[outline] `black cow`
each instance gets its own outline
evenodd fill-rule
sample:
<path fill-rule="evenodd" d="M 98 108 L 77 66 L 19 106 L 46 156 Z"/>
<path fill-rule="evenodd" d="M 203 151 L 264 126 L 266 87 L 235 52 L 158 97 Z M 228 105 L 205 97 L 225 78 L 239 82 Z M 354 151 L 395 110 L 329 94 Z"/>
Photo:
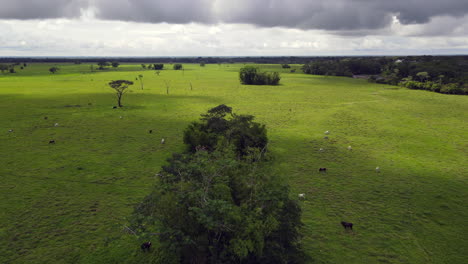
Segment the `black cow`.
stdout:
<path fill-rule="evenodd" d="M 153 131 L 154 130 L 149 130 L 150 135 Z"/>
<path fill-rule="evenodd" d="M 117 109 L 117 106 L 113 106 L 113 109 Z"/>
<path fill-rule="evenodd" d="M 144 242 L 141 246 L 141 250 L 144 251 L 149 251 L 151 247 L 151 242 Z"/>
<path fill-rule="evenodd" d="M 49 144 L 55 144 L 55 140 L 51 140 L 50 139 Z"/>
<path fill-rule="evenodd" d="M 346 230 L 348 229 L 352 230 L 353 224 L 353 223 L 342 221 L 341 220 L 341 224 L 345 229 Z"/>
<path fill-rule="evenodd" d="M 327 170 L 327 168 L 319 168 L 319 172 L 326 172 Z"/>

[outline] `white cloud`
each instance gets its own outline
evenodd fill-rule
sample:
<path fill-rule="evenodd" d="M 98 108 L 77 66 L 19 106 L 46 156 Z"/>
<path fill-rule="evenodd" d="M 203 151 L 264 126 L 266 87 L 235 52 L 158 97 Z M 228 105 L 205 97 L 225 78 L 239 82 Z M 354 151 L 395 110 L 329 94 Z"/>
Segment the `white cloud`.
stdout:
<path fill-rule="evenodd" d="M 116 21 L 104 21 L 87 17 L 78 19 L 14 20 L 0 20 L 0 56 L 29 56 L 33 55 L 62 56 L 172 56 L 260 56 L 264 55 L 297 56 L 332 55 L 363 55 L 453 53 L 458 54 L 468 51 L 467 31 L 468 20 L 465 16 L 456 20 L 446 20 L 442 17 L 431 20 L 427 26 L 443 22 L 454 25 L 453 32 L 446 36 L 427 34 L 428 30 L 424 25 L 403 25 L 397 21 L 384 31 L 371 32 L 366 36 L 333 34 L 323 30 L 302 30 L 298 29 L 258 27 L 246 24 L 225 24 L 207 25 L 194 23 L 184 24 L 174 24 L 160 23 L 156 24 Z"/>

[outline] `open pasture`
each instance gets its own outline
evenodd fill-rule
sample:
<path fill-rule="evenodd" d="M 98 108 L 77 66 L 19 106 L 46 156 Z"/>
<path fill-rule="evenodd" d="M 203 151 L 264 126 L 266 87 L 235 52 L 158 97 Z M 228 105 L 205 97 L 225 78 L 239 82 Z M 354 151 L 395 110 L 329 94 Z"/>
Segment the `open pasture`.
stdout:
<path fill-rule="evenodd" d="M 184 64 L 185 71 L 174 71 L 170 65 L 158 75 L 152 70 L 144 70 L 138 65 L 122 65 L 117 69 L 90 72 L 90 64 L 59 64 L 58 74 L 48 73 L 51 64 L 32 64 L 14 74 L 0 74 L 0 263 L 145 263 L 153 256 L 139 252 L 140 241 L 123 232 L 123 224 L 135 205 L 149 192 L 159 169 L 171 153 L 182 150 L 182 133 L 186 126 L 212 107 L 223 104 L 233 107 L 234 112 L 254 115 L 257 121 L 267 126 L 274 169 L 289 181 L 294 196 L 304 192 L 303 209 L 303 246 L 315 263 L 466 263 L 468 243 L 468 97 L 433 93 L 368 83 L 364 80 L 293 73 L 279 65 L 260 65 L 264 69 L 280 71 L 282 78 L 280 86 L 244 86 L 239 83 L 238 71 L 242 64 L 200 65 Z M 114 92 L 106 85 L 110 80 L 127 79 L 135 83 L 123 98 L 123 109 L 112 109 L 116 102 Z M 340 221 L 353 222 L 353 231 L 344 231 Z M 139 74 L 143 75 L 144 90 L 136 78 Z M 328 168 L 326 173 L 318 172 L 321 167 Z"/>

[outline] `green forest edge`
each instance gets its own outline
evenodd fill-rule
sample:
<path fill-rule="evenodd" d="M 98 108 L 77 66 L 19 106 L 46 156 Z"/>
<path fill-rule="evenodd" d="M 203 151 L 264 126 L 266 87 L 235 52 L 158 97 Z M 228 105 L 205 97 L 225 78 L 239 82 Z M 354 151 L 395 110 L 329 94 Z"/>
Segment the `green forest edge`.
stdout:
<path fill-rule="evenodd" d="M 429 57 L 398 59 L 383 57 L 372 57 L 368 58 L 351 58 L 328 60 L 320 60 L 305 64 L 302 68 L 305 74 L 338 76 L 355 77 L 367 79 L 371 82 L 383 84 L 398 85 L 411 89 L 415 89 L 426 90 L 440 93 L 466 95 L 468 94 L 468 73 L 466 69 L 466 62 L 462 60 L 458 60 L 454 57 L 445 58 L 443 57 Z"/>

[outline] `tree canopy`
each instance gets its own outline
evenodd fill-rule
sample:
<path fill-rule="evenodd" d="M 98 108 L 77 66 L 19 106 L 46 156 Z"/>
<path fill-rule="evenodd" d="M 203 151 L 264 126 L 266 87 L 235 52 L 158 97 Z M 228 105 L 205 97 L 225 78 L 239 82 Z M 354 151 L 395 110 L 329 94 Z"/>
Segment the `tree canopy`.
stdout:
<path fill-rule="evenodd" d="M 121 102 L 122 97 L 126 90 L 130 85 L 134 85 L 132 81 L 124 80 L 115 80 L 108 83 L 108 84 L 111 88 L 115 90 L 116 93 L 118 106 L 121 107 L 123 106 Z"/>
<path fill-rule="evenodd" d="M 193 152 L 187 152 L 173 155 L 159 173 L 158 181 L 154 186 L 152 191 L 135 209 L 130 226 L 145 239 L 158 238 L 155 251 L 159 263 L 300 263 L 305 259 L 300 244 L 301 210 L 297 201 L 290 199 L 288 185 L 276 174 L 269 170 L 268 161 L 263 160 L 259 149 L 239 158 L 235 150 L 237 146 L 229 144 L 218 144 L 214 149 L 198 148 Z M 250 123 L 253 117 L 236 119 L 230 107 L 221 105 L 208 111 L 202 118 L 203 125 L 212 125 L 209 129 L 225 139 L 232 130 L 242 130 L 246 128 L 243 122 Z M 225 119 L 226 115 L 232 118 Z"/>
<path fill-rule="evenodd" d="M 244 67 L 240 69 L 239 76 L 241 83 L 247 85 L 278 85 L 281 78 L 278 72 L 261 72 L 257 67 L 251 66 L 244 66 Z"/>

